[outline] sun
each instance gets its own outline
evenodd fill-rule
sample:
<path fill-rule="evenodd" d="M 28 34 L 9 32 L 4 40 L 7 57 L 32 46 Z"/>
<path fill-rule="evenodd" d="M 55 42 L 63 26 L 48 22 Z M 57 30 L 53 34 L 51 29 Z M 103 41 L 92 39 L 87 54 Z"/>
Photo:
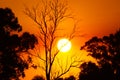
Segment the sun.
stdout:
<path fill-rule="evenodd" d="M 58 42 L 57 47 L 59 51 L 60 49 L 60 52 L 66 52 L 70 50 L 71 48 L 71 43 L 68 39 L 62 38 L 64 39 L 60 39 Z"/>

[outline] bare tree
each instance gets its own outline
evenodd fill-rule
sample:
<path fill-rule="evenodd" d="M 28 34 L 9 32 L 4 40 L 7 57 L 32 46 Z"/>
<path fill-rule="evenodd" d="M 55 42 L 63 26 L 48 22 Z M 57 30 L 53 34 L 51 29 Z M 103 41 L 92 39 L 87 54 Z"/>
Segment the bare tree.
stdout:
<path fill-rule="evenodd" d="M 44 48 L 45 58 L 42 58 L 40 54 L 34 55 L 37 57 L 45 63 L 45 68 L 44 66 L 40 66 L 40 65 L 38 66 L 45 70 L 46 78 L 48 80 L 52 79 L 51 72 L 53 66 L 53 62 L 54 63 L 59 52 L 59 50 L 55 49 L 56 42 L 58 38 L 62 36 L 60 35 L 61 36 L 57 35 L 59 34 L 59 30 L 61 29 L 59 26 L 59 25 L 64 19 L 71 18 L 67 11 L 68 7 L 66 1 L 54 0 L 44 0 L 46 1 L 42 1 L 41 8 L 38 4 L 36 7 L 29 8 L 27 6 L 25 9 L 25 14 L 29 17 L 39 26 L 39 30 L 40 32 L 38 36 L 39 38 L 40 44 L 42 44 Z M 57 75 L 54 79 L 56 79 L 60 77 L 69 71 L 71 67 L 75 67 L 78 65 L 72 64 L 78 61 L 72 61 L 70 64 L 70 66 L 66 66 L 66 69 L 63 70 L 63 67 L 59 67 L 62 69 L 62 72 L 58 74 Z M 71 40 L 75 35 L 76 29 L 76 24 L 73 28 L 73 31 L 70 33 L 68 38 Z"/>

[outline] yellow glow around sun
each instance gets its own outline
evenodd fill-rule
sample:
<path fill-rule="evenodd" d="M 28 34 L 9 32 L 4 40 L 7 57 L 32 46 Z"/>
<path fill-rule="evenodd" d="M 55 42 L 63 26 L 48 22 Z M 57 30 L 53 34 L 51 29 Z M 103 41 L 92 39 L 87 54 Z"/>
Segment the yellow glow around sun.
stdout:
<path fill-rule="evenodd" d="M 59 51 L 60 49 L 60 52 L 66 52 L 70 50 L 71 48 L 71 42 L 67 39 L 60 39 L 58 42 L 57 47 Z"/>

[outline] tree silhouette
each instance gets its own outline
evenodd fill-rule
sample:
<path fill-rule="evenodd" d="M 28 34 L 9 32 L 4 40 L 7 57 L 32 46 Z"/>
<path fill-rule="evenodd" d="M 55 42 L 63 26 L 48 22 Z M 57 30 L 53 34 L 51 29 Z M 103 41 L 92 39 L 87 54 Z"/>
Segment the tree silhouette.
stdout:
<path fill-rule="evenodd" d="M 28 64 L 30 63 L 30 58 L 29 56 L 29 60 L 24 60 L 22 56 L 23 56 L 22 54 L 23 52 L 27 52 L 29 49 L 33 49 L 35 45 L 37 42 L 37 41 L 36 37 L 32 34 L 30 34 L 26 32 L 21 35 L 18 35 L 18 33 L 22 31 L 22 28 L 18 22 L 17 18 L 15 17 L 13 11 L 12 13 L 11 9 L 7 8 L 3 9 L 4 8 L 0 8 L 0 79 L 3 80 L 10 80 L 12 79 L 19 80 L 19 78 L 20 76 L 25 77 L 24 70 L 28 68 Z"/>
<path fill-rule="evenodd" d="M 59 30 L 63 28 L 59 27 L 59 24 L 67 18 L 71 18 L 70 17 L 68 14 L 67 9 L 67 5 L 64 1 L 56 0 L 44 0 L 42 5 L 43 6 L 38 6 L 38 5 L 35 7 L 30 8 L 26 7 L 25 10 L 25 14 L 33 20 L 39 27 L 40 34 L 39 32 L 38 36 L 40 44 L 44 45 L 43 46 L 44 53 L 42 54 L 46 56 L 45 57 L 41 57 L 40 52 L 36 53 L 37 57 L 44 63 L 44 66 L 38 65 L 40 67 L 45 71 L 46 79 L 48 80 L 53 79 L 57 79 L 61 77 L 61 76 L 65 74 L 69 71 L 71 67 L 75 67 L 78 66 L 73 63 L 77 62 L 79 61 L 73 61 L 73 59 L 70 60 L 72 60 L 70 64 L 66 64 L 68 65 L 63 69 L 63 64 L 62 66 L 60 65 L 58 66 L 60 67 L 59 71 L 55 72 L 56 71 L 52 71 L 53 66 L 56 60 L 56 63 L 58 58 L 57 56 L 59 52 L 58 48 L 57 50 L 56 47 L 56 42 L 58 38 L 62 37 L 63 36 L 58 34 L 60 34 Z M 72 32 L 68 35 L 70 36 L 67 38 L 71 40 L 74 36 L 75 38 L 76 26 L 77 25 L 75 25 Z M 65 62 L 68 63 L 68 61 Z M 64 35 L 63 37 L 65 37 Z M 57 63 L 59 64 L 61 63 Z M 65 67 L 65 64 L 64 65 Z"/>
<path fill-rule="evenodd" d="M 95 65 L 97 64 L 90 62 L 87 62 L 83 63 L 80 67 L 81 71 L 79 76 L 79 80 L 101 80 L 99 74 L 99 70 L 98 66 Z"/>
<path fill-rule="evenodd" d="M 81 47 L 82 51 L 83 49 L 89 52 L 89 55 L 96 59 L 99 65 L 98 67 L 99 71 L 98 72 L 100 76 L 99 80 L 119 80 L 120 78 L 120 61 L 119 63 L 120 59 L 120 30 L 118 31 L 114 34 L 110 34 L 109 36 L 105 36 L 101 38 L 95 37 L 94 37 L 85 43 L 85 45 Z M 89 68 L 90 68 L 89 64 L 84 65 L 87 66 L 88 71 L 83 72 L 82 70 L 82 72 L 83 76 L 84 74 L 89 72 Z M 89 75 L 93 72 L 91 71 L 91 73 Z M 94 74 L 95 72 L 93 70 Z M 84 66 L 83 69 L 84 71 Z M 92 69 L 94 69 L 93 67 Z"/>
<path fill-rule="evenodd" d="M 90 62 L 87 62 L 83 63 L 80 67 L 81 71 L 79 75 L 79 80 L 114 80 L 114 73 L 111 68 L 111 65 L 107 63 L 103 65 L 101 66 L 103 67 L 98 66 L 94 63 Z"/>

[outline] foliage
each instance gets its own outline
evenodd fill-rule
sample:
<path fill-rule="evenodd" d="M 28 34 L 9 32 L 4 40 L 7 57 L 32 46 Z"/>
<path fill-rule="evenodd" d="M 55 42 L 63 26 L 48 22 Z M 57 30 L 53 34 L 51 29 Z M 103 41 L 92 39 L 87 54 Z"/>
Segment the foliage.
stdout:
<path fill-rule="evenodd" d="M 111 70 L 111 65 L 107 64 L 105 64 L 101 67 L 99 67 L 94 63 L 90 62 L 86 62 L 82 64 L 80 68 L 81 68 L 81 71 L 79 76 L 79 80 L 114 80 L 113 77 L 113 72 Z"/>
<path fill-rule="evenodd" d="M 30 63 L 30 61 L 26 61 L 23 59 L 22 58 L 22 52 L 26 52 L 30 49 L 33 49 L 36 43 L 37 43 L 37 39 L 36 38 L 33 34 L 30 34 L 27 32 L 24 33 L 20 36 L 17 34 L 22 31 L 22 27 L 21 26 L 18 22 L 18 20 L 15 16 L 13 12 L 12 13 L 11 9 L 7 8 L 3 9 L 4 8 L 0 8 L 0 79 L 3 80 L 10 80 L 12 79 L 19 80 L 19 78 L 20 76 L 25 77 L 24 69 L 27 69 L 28 67 L 28 63 Z"/>
<path fill-rule="evenodd" d="M 81 73 L 80 73 L 81 75 L 79 76 L 80 78 L 80 80 L 82 76 L 89 76 L 93 78 L 94 77 L 89 75 L 95 74 L 93 75 L 95 76 L 99 76 L 100 78 L 96 80 L 119 80 L 120 78 L 120 61 L 119 63 L 120 59 L 120 30 L 118 31 L 114 34 L 110 34 L 109 36 L 105 36 L 101 38 L 95 37 L 94 37 L 88 41 L 87 41 L 83 47 L 80 48 L 83 50 L 85 50 L 89 52 L 89 55 L 96 59 L 98 63 L 98 66 L 95 65 L 95 64 L 88 62 L 90 63 L 83 63 L 81 67 L 82 69 Z M 98 69 L 98 70 L 97 74 L 96 71 L 95 73 L 96 69 Z M 88 79 L 87 80 L 91 80 L 90 78 Z M 85 80 L 87 79 L 82 79 L 83 80 Z M 97 75 L 98 74 L 100 75 Z"/>

